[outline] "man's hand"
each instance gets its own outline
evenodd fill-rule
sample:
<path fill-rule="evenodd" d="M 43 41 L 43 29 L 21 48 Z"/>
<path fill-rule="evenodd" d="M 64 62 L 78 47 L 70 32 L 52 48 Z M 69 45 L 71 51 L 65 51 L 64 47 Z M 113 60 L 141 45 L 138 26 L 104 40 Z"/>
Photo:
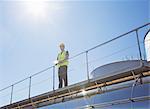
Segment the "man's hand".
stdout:
<path fill-rule="evenodd" d="M 62 60 L 57 62 L 60 63 L 60 64 L 64 62 L 66 60 Z"/>
<path fill-rule="evenodd" d="M 56 65 L 59 63 L 58 60 L 55 60 L 54 63 Z"/>

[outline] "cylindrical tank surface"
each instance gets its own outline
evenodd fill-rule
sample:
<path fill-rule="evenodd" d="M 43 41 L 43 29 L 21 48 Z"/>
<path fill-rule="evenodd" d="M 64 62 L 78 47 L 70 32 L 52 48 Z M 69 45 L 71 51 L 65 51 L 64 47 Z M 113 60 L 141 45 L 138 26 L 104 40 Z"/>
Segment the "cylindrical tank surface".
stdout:
<path fill-rule="evenodd" d="M 147 61 L 150 61 L 150 31 L 146 34 L 145 39 L 145 47 L 146 53 Z"/>

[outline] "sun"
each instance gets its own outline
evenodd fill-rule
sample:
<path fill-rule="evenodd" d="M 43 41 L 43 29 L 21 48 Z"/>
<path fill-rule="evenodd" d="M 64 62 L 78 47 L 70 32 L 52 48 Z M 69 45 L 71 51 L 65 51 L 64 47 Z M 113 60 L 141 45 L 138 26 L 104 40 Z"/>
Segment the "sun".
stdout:
<path fill-rule="evenodd" d="M 30 18 L 45 18 L 47 14 L 48 10 L 48 5 L 46 1 L 40 0 L 29 0 L 31 1 L 26 1 L 24 4 L 24 9 L 26 13 L 27 14 L 28 14 Z"/>
<path fill-rule="evenodd" d="M 18 22 L 19 20 L 20 22 L 25 21 L 31 24 L 32 23 L 39 24 L 48 23 L 52 25 L 56 24 L 55 23 L 55 20 L 61 18 L 59 17 L 64 15 L 64 6 L 62 2 L 56 2 L 48 0 L 22 0 L 22 1 L 17 3 L 18 8 L 15 18 L 16 16 Z"/>

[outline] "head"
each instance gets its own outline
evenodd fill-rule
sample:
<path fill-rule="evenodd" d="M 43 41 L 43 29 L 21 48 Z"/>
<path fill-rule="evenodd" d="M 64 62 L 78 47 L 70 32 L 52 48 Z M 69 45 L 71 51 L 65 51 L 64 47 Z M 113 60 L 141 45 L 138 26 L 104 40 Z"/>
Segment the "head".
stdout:
<path fill-rule="evenodd" d="M 60 46 L 61 51 L 64 51 L 65 47 L 64 43 L 61 43 Z"/>

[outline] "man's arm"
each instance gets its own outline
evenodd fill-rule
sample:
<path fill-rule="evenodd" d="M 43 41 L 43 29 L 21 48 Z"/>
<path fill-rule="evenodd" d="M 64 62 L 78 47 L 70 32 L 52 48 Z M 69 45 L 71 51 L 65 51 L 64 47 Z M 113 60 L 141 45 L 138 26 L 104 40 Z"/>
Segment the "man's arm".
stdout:
<path fill-rule="evenodd" d="M 56 66 L 59 62 L 58 61 L 58 57 L 57 55 L 57 60 L 55 61 L 54 62 Z"/>

